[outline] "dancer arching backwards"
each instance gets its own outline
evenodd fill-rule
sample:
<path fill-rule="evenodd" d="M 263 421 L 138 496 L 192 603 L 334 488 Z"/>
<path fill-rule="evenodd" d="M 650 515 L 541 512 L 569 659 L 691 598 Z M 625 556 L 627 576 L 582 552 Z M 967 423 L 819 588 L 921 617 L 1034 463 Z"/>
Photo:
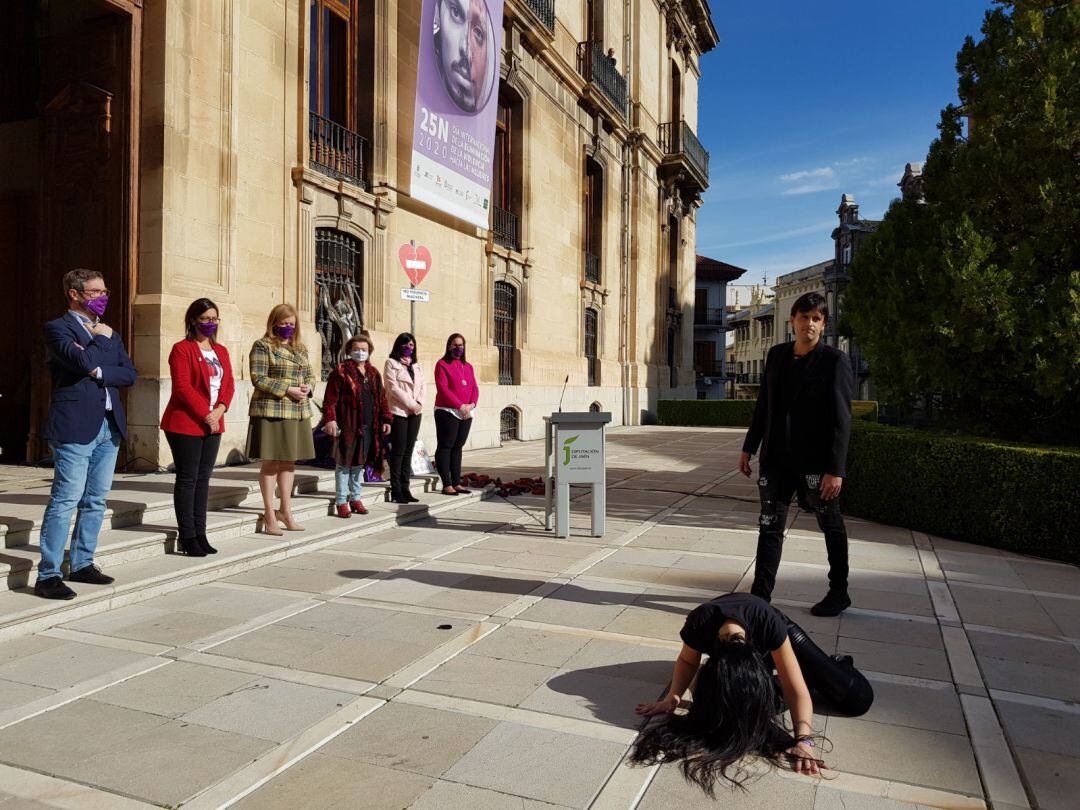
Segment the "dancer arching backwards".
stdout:
<path fill-rule="evenodd" d="M 817 754 L 811 722 L 813 711 L 810 689 L 823 698 L 833 712 L 853 716 L 863 715 L 873 703 L 873 690 L 866 678 L 854 668 L 850 656 L 830 656 L 820 649 L 796 623 L 758 596 L 733 592 L 701 605 L 690 613 L 680 633 L 683 643 L 666 697 L 657 702 L 637 705 L 636 712 L 643 716 L 668 715 L 662 720 L 647 727 L 637 736 L 630 760 L 645 765 L 681 760 L 682 775 L 713 797 L 717 781 L 741 787 L 750 774 L 742 760 L 749 755 L 758 755 L 777 764 L 786 760 L 796 772 L 817 775 L 823 764 Z M 693 697 L 685 714 L 675 714 L 688 687 Z M 790 731 L 782 722 L 785 703 L 791 715 Z M 709 656 L 701 666 L 702 654 Z"/>

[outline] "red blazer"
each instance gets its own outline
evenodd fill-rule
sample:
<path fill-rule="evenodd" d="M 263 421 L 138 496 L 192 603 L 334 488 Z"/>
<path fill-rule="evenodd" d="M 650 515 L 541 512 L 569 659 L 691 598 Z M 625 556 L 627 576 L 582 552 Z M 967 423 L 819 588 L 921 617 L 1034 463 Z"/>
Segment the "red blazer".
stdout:
<path fill-rule="evenodd" d="M 171 396 L 162 418 L 161 428 L 166 431 L 187 435 L 202 436 L 210 434 L 210 429 L 204 420 L 210 411 L 210 370 L 197 341 L 184 339 L 174 344 L 169 358 L 172 386 Z M 234 395 L 235 383 L 228 352 L 223 345 L 210 344 L 224 370 L 218 397 L 218 404 L 223 404 L 228 409 Z M 225 426 L 223 417 L 219 424 L 222 433 Z"/>

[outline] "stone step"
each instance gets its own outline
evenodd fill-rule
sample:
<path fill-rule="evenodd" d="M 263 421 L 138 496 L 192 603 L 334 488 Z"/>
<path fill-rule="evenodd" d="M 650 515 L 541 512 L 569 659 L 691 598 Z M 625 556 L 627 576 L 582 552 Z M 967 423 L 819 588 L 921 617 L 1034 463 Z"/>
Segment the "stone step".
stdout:
<path fill-rule="evenodd" d="M 172 497 L 174 477 L 171 473 L 145 475 L 117 475 L 107 499 L 103 530 L 116 529 L 140 525 L 175 525 Z M 18 493 L 0 493 L 0 548 L 12 548 L 38 543 L 40 536 L 41 524 L 49 493 L 49 487 L 39 487 Z M 258 465 L 217 468 L 211 480 L 208 507 L 215 510 L 238 505 L 259 491 Z M 296 475 L 294 491 L 301 493 L 333 487 L 333 471 L 314 468 L 299 468 Z"/>
<path fill-rule="evenodd" d="M 419 503 L 404 505 L 385 503 L 373 489 L 365 503 L 372 513 L 345 520 L 328 515 L 328 493 L 301 497 L 305 502 L 305 532 L 287 532 L 281 537 L 253 534 L 255 514 L 235 510 L 242 519 L 242 529 L 231 536 L 215 536 L 213 543 L 219 550 L 219 554 L 201 558 L 162 553 L 108 566 L 108 572 L 117 582 L 106 586 L 76 584 L 77 597 L 69 601 L 43 600 L 27 586 L 0 592 L 0 642 L 118 607 L 143 601 L 189 586 L 219 579 L 281 560 L 292 555 L 426 518 L 431 515 L 453 510 L 488 497 L 490 490 L 452 498 L 423 494 Z M 300 517 L 298 497 L 296 517 Z"/>
<path fill-rule="evenodd" d="M 100 532 L 95 561 L 104 569 L 158 556 L 176 551 L 177 530 L 173 519 L 172 525 L 139 524 Z M 234 506 L 208 511 L 207 522 L 207 536 L 213 546 L 224 540 L 254 533 L 257 520 L 262 512 L 261 494 L 254 494 Z M 13 547 L 0 551 L 0 592 L 27 586 L 34 581 L 33 568 L 39 560 L 40 546 L 36 544 Z M 303 523 L 310 519 L 329 515 L 334 492 L 326 491 L 313 491 L 300 495 L 294 495 L 292 503 L 294 518 Z M 369 507 L 383 498 L 383 487 L 373 484 L 366 486 L 362 498 Z"/>

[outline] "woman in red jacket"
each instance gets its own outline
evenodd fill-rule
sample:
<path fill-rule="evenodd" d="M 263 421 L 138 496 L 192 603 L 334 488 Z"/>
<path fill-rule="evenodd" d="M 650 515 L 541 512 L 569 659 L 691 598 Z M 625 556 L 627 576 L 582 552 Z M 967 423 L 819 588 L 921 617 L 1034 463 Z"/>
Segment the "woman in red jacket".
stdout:
<path fill-rule="evenodd" d="M 466 442 L 471 428 L 474 409 L 478 401 L 479 392 L 472 366 L 466 360 L 464 336 L 455 333 L 448 338 L 444 356 L 436 363 L 435 376 L 437 394 L 435 404 L 435 417 L 437 436 L 436 465 L 443 483 L 443 494 L 452 495 L 469 492 L 461 486 L 461 469 L 462 449 Z"/>
<path fill-rule="evenodd" d="M 234 380 L 228 351 L 215 340 L 220 316 L 215 303 L 206 297 L 193 301 L 185 315 L 185 338 L 174 345 L 169 358 L 172 386 L 171 396 L 160 425 L 171 448 L 175 465 L 174 504 L 179 529 L 178 546 L 191 557 L 217 553 L 206 538 L 206 521 L 209 481 L 216 459 L 224 426 L 224 415 L 234 395 Z"/>
<path fill-rule="evenodd" d="M 334 438 L 333 455 L 336 463 L 335 480 L 336 495 L 335 507 L 338 517 L 348 518 L 353 514 L 365 515 L 368 511 L 361 501 L 362 475 L 367 464 L 381 471 L 383 464 L 383 439 L 390 432 L 392 419 L 385 390 L 380 374 L 369 360 L 374 344 L 365 332 L 351 338 L 345 346 L 346 360 L 336 366 L 329 376 L 323 402 L 323 430 Z"/>

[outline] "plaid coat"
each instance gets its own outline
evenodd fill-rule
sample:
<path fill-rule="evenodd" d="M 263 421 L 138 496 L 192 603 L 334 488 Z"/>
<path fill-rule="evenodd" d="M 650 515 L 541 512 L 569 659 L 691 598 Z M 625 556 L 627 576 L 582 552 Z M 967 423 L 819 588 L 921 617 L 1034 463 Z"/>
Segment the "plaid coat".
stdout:
<path fill-rule="evenodd" d="M 254 342 L 250 354 L 250 371 L 254 391 L 250 401 L 249 416 L 291 419 L 311 419 L 311 407 L 307 398 L 298 404 L 286 396 L 287 389 L 306 383 L 314 389 L 316 379 L 306 354 L 296 351 L 289 345 L 270 340 L 264 337 Z"/>

